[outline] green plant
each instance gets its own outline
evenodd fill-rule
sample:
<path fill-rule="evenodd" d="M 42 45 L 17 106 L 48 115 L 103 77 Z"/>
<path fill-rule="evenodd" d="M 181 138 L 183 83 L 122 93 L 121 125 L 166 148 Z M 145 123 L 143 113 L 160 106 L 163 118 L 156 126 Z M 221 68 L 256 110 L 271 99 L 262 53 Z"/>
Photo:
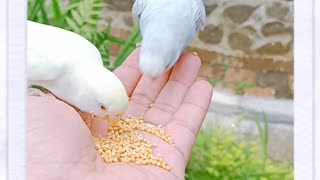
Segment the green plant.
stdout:
<path fill-rule="evenodd" d="M 275 161 L 267 157 L 268 135 L 268 130 L 267 121 L 264 115 L 262 122 L 257 118 L 256 121 L 260 137 L 258 140 L 250 141 L 239 138 L 239 134 L 235 134 L 229 131 L 223 129 L 218 126 L 213 129 L 202 129 L 199 134 L 191 155 L 186 171 L 186 180 L 208 180 L 206 179 L 228 180 L 293 180 L 293 167 L 291 164 Z"/>
<path fill-rule="evenodd" d="M 212 86 L 216 86 L 217 83 L 221 81 L 222 81 L 222 79 L 214 77 L 209 77 L 208 80 L 211 84 Z"/>
<path fill-rule="evenodd" d="M 138 26 L 133 32 L 127 41 L 122 48 L 120 53 L 116 59 L 115 64 L 116 67 L 120 66 L 128 55 L 136 48 L 130 45 L 133 43 L 135 43 L 141 41 L 142 37 L 141 39 L 140 30 Z"/>
<path fill-rule="evenodd" d="M 214 66 L 219 65 L 218 61 L 214 59 L 210 61 L 210 65 Z"/>
<path fill-rule="evenodd" d="M 247 88 L 252 88 L 256 86 L 255 83 L 249 82 L 245 82 L 241 81 L 237 83 L 236 86 L 236 93 L 240 95 L 243 95 L 244 94 L 244 90 Z"/>
<path fill-rule="evenodd" d="M 102 57 L 104 66 L 109 69 L 113 70 L 120 65 L 126 58 L 135 48 L 135 44 L 141 40 L 140 30 L 138 26 L 135 29 L 131 36 L 128 40 L 123 39 L 110 35 L 111 21 L 108 22 L 108 26 L 106 30 L 101 33 L 98 29 L 98 22 L 100 18 L 100 15 L 103 9 L 106 5 L 103 0 L 71 0 L 67 6 L 62 6 L 61 4 L 62 0 L 52 0 L 48 3 L 44 0 L 28 0 L 28 20 L 50 25 L 58 27 L 75 32 L 86 38 L 96 46 L 100 52 Z M 110 64 L 110 45 L 114 43 L 124 47 L 116 58 L 114 65 Z"/>
<path fill-rule="evenodd" d="M 103 1 L 101 0 L 84 0 L 77 2 L 73 3 L 66 8 L 62 21 L 64 20 L 66 24 L 68 29 L 81 35 L 87 38 L 87 39 L 91 39 L 97 30 L 97 26 L 100 14 L 101 14 L 102 9 L 105 5 Z"/>
<path fill-rule="evenodd" d="M 228 70 L 230 66 L 227 64 L 223 64 L 223 66 L 222 70 L 224 73 Z"/>

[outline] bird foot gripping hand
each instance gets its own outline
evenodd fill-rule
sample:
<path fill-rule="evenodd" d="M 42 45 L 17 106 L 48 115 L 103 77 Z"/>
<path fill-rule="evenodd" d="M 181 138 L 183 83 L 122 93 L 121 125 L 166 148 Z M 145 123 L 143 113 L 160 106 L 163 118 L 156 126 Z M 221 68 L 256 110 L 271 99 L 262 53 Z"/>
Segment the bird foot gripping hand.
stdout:
<path fill-rule="evenodd" d="M 53 96 L 52 94 L 47 91 L 40 91 L 42 90 L 35 88 L 31 87 L 27 89 L 27 95 L 30 96 Z"/>
<path fill-rule="evenodd" d="M 140 47 L 142 43 L 143 42 L 137 42 L 136 45 L 136 47 Z"/>

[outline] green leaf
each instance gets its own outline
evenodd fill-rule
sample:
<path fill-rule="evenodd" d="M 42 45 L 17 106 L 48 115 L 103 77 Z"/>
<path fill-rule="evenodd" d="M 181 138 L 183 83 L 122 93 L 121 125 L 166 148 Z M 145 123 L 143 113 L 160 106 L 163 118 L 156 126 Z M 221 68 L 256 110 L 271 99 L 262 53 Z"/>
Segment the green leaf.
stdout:
<path fill-rule="evenodd" d="M 28 13 L 28 19 L 30 20 L 34 20 L 38 17 L 37 16 L 41 9 L 41 7 L 43 7 L 45 0 L 35 0 L 32 4 L 31 2 L 31 7 L 29 7 L 30 11 L 30 13 Z"/>
<path fill-rule="evenodd" d="M 83 21 L 80 15 L 77 11 L 71 11 L 72 16 L 78 25 L 82 25 L 83 23 Z"/>
<path fill-rule="evenodd" d="M 101 14 L 101 11 L 100 10 L 97 10 L 93 11 L 90 13 L 92 17 L 93 16 L 98 16 L 98 18 Z"/>
<path fill-rule="evenodd" d="M 81 3 L 71 3 L 73 4 L 69 4 L 66 8 L 65 10 L 64 8 L 64 14 L 65 14 L 70 11 L 80 6 L 78 5 Z"/>
<path fill-rule="evenodd" d="M 70 19 L 73 19 L 77 26 L 76 26 L 72 23 L 67 23 L 69 27 L 69 29 L 80 34 L 81 35 L 85 37 L 93 43 L 96 44 L 94 34 L 96 33 L 97 29 L 98 22 L 104 2 L 103 0 L 85 0 L 78 2 L 77 0 L 73 6 L 73 4 L 68 6 L 66 11 L 64 15 Z"/>
<path fill-rule="evenodd" d="M 58 0 L 52 0 L 52 4 L 54 16 L 55 22 L 55 26 L 60 27 L 62 26 L 63 19 L 62 18 L 61 12 Z"/>
<path fill-rule="evenodd" d="M 268 122 L 265 114 L 263 113 L 264 130 L 263 148 L 263 169 L 265 169 L 267 157 L 268 143 L 269 137 L 269 133 Z"/>
<path fill-rule="evenodd" d="M 123 62 L 127 57 L 135 48 L 134 46 L 134 48 L 130 46 L 131 43 L 136 42 L 140 40 L 141 40 L 140 31 L 140 30 L 139 26 L 137 26 L 126 43 L 122 48 L 119 55 L 117 57 L 115 61 L 115 68 L 121 65 Z"/>
<path fill-rule="evenodd" d="M 84 21 L 87 23 L 93 25 L 97 25 L 97 21 L 92 19 L 88 19 Z"/>
<path fill-rule="evenodd" d="M 43 25 L 44 24 L 48 24 L 49 22 L 47 14 L 47 12 L 46 12 L 44 7 L 42 5 L 40 8 L 42 20 Z"/>
<path fill-rule="evenodd" d="M 109 19 L 108 21 L 108 25 L 106 30 L 106 34 L 110 34 L 111 29 L 112 19 Z"/>
<path fill-rule="evenodd" d="M 86 14 L 87 11 L 84 4 L 82 3 L 80 3 L 78 7 L 78 9 L 80 14 L 83 18 L 87 18 L 87 12 Z"/>
<path fill-rule="evenodd" d="M 94 4 L 93 3 L 92 8 L 99 8 L 100 9 L 102 7 L 106 7 L 107 5 L 103 2 L 98 2 Z"/>
<path fill-rule="evenodd" d="M 78 3 L 83 0 L 70 0 L 70 1 L 72 4 L 77 3 Z"/>
<path fill-rule="evenodd" d="M 74 20 L 70 19 L 72 18 L 66 17 L 65 19 L 67 23 L 72 29 L 71 30 L 77 33 L 80 33 L 80 30 L 76 23 L 75 24 Z"/>

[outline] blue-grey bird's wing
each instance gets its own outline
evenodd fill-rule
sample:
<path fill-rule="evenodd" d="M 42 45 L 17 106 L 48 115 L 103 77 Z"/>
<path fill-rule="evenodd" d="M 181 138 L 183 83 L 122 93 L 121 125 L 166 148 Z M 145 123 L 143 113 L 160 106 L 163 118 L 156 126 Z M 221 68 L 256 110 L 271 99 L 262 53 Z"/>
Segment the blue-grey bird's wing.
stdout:
<path fill-rule="evenodd" d="M 192 6 L 194 11 L 193 16 L 194 14 L 194 18 L 196 25 L 196 29 L 198 32 L 199 28 L 201 30 L 203 30 L 206 24 L 206 14 L 204 5 L 202 0 L 193 0 L 192 2 Z"/>
<path fill-rule="evenodd" d="M 148 3 L 148 0 L 135 0 L 135 1 L 132 8 L 132 14 L 135 16 L 140 18 L 140 16 L 143 11 Z"/>

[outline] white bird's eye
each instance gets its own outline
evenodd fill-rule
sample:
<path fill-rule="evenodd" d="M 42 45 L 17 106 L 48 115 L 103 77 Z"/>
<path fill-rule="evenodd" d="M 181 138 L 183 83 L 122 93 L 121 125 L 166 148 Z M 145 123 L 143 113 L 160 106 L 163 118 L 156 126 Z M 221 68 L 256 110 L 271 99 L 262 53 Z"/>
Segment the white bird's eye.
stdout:
<path fill-rule="evenodd" d="M 105 111 L 106 109 L 107 108 L 103 105 L 100 106 L 101 110 Z"/>

